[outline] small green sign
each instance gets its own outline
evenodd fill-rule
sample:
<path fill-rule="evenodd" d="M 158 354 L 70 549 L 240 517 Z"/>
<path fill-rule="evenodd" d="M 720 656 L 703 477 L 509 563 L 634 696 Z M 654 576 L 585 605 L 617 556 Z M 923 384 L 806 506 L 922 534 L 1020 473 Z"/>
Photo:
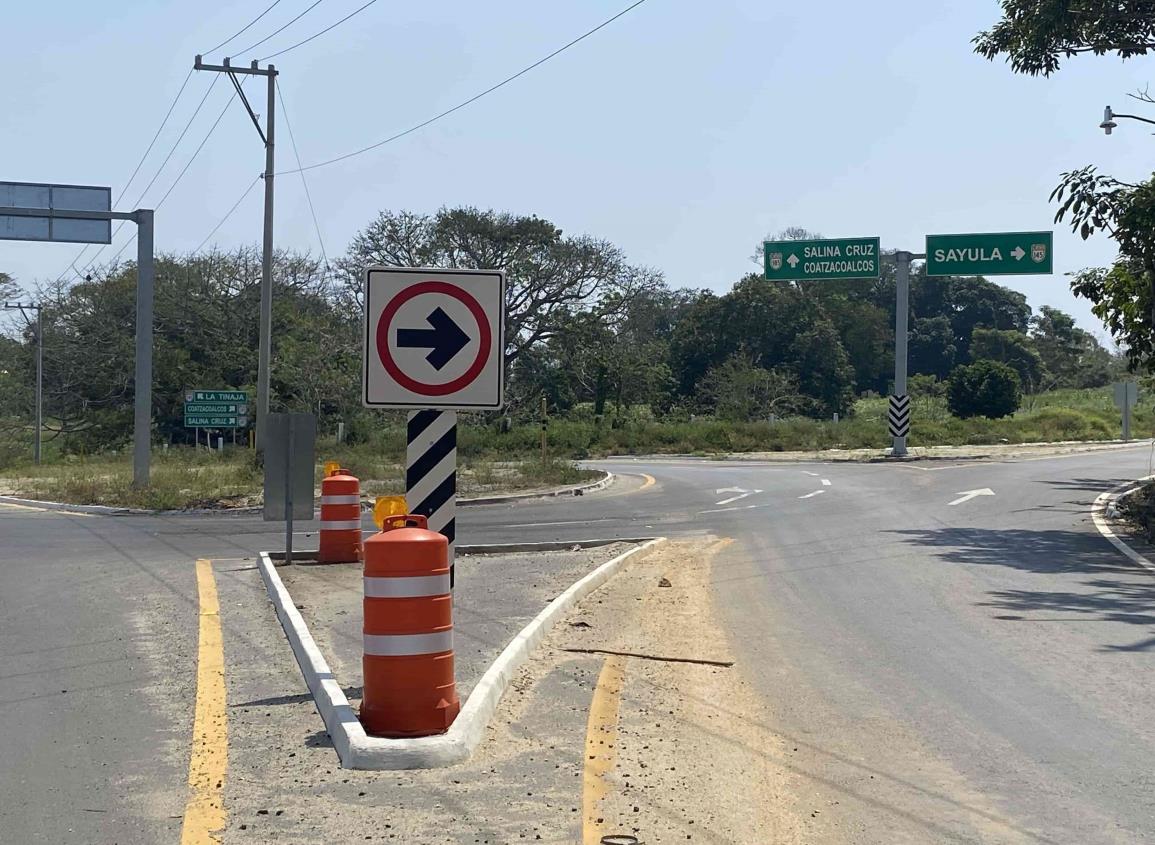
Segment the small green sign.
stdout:
<path fill-rule="evenodd" d="M 926 272 L 927 276 L 1053 274 L 1053 233 L 1049 231 L 1027 232 L 930 235 L 926 237 Z"/>
<path fill-rule="evenodd" d="M 248 401 L 248 394 L 244 391 L 214 390 L 192 390 L 185 393 L 186 402 L 235 402 L 244 403 Z"/>
<path fill-rule="evenodd" d="M 870 278 L 877 279 L 880 275 L 880 239 L 876 237 L 764 242 L 765 279 L 772 281 L 850 279 Z"/>
<path fill-rule="evenodd" d="M 245 428 L 248 424 L 248 417 L 243 415 L 191 415 L 186 413 L 184 420 L 184 427 L 205 428 Z"/>
<path fill-rule="evenodd" d="M 195 402 L 186 402 L 184 406 L 184 414 L 189 415 L 228 415 L 247 414 L 248 408 L 247 404 L 229 403 Z"/>

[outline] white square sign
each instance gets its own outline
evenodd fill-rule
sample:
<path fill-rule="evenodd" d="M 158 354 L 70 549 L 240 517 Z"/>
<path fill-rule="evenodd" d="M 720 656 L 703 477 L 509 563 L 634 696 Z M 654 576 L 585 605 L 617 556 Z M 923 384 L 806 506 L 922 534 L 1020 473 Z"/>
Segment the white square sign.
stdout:
<path fill-rule="evenodd" d="M 367 407 L 457 410 L 498 410 L 504 405 L 505 272 L 494 270 L 452 270 L 421 268 L 368 267 L 365 279 L 365 329 L 363 353 L 363 402 Z"/>

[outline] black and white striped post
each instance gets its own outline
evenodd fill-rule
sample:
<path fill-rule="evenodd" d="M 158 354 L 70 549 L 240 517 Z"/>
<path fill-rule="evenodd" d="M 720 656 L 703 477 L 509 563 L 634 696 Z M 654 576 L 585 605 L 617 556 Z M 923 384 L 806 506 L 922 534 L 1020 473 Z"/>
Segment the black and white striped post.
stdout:
<path fill-rule="evenodd" d="M 406 500 L 410 513 L 427 517 L 429 529 L 445 535 L 449 543 L 450 580 L 453 584 L 455 536 L 457 412 L 453 411 L 422 410 L 409 413 L 407 423 L 406 469 Z"/>

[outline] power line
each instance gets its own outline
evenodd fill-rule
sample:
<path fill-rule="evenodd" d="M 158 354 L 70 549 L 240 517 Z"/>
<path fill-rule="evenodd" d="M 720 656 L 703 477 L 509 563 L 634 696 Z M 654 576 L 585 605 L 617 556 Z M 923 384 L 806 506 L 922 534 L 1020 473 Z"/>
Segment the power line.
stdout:
<path fill-rule="evenodd" d="M 164 203 L 186 174 L 223 118 L 237 93 L 235 91 L 230 97 L 212 125 L 194 152 L 167 191 L 154 206 L 154 210 L 161 208 Z M 135 233 L 110 260 L 114 265 L 120 255 L 137 239 Z"/>
<path fill-rule="evenodd" d="M 262 58 L 257 61 L 263 62 L 279 56 L 306 44 L 330 31 L 355 16 L 365 9 L 374 4 L 378 0 L 369 0 L 365 4 L 347 15 L 328 27 L 301 41 L 268 56 Z"/>
<path fill-rule="evenodd" d="M 411 134 L 460 110 L 510 83 L 584 40 L 623 16 L 647 0 L 638 0 L 608 19 L 523 69 L 464 101 L 420 123 L 383 140 L 363 148 L 331 159 L 293 170 L 282 171 L 273 175 L 285 175 L 320 168 L 366 153 Z"/>
<path fill-rule="evenodd" d="M 262 175 L 255 177 L 225 215 L 217 223 L 214 227 L 196 248 L 193 252 L 193 254 L 199 253 L 200 251 L 230 217 L 247 197 L 257 183 L 261 181 Z"/>
<path fill-rule="evenodd" d="M 196 104 L 196 108 L 193 112 L 192 117 L 189 117 L 184 129 L 180 129 L 180 134 L 169 149 L 169 153 L 165 156 L 163 161 L 151 178 L 133 204 L 133 209 L 139 206 L 144 197 L 155 184 L 157 179 L 161 178 L 161 174 L 169 163 L 180 144 L 188 133 L 188 129 L 192 127 L 194 121 L 211 94 L 218 77 L 214 76 L 207 89 L 204 89 L 204 95 L 201 99 L 200 103 Z M 84 265 L 81 272 L 89 270 L 106 248 L 112 245 L 111 244 L 103 244 Z M 127 220 L 120 220 L 116 228 L 112 232 L 112 237 L 110 241 L 115 239 L 127 222 Z M 117 254 L 118 255 L 125 251 L 123 246 Z M 133 241 L 128 241 L 130 245 Z M 228 107 L 227 103 L 224 107 Z"/>
<path fill-rule="evenodd" d="M 240 56 L 246 54 L 258 46 L 266 42 L 286 29 L 322 2 L 324 0 L 316 0 L 311 5 L 298 15 L 269 35 L 252 45 L 239 51 L 236 51 L 235 55 Z"/>
<path fill-rule="evenodd" d="M 273 0 L 275 1 L 256 17 L 242 28 L 219 44 L 208 50 L 203 51 L 204 56 L 210 54 L 221 48 L 245 32 L 260 20 L 282 1 L 280 0 Z"/>
<path fill-rule="evenodd" d="M 327 256 L 317 217 L 308 186 L 304 170 L 299 170 L 306 198 L 313 221 L 320 249 L 327 273 L 329 268 Z M 292 148 L 299 168 L 301 167 L 300 157 L 291 125 L 279 83 L 276 83 L 277 95 L 281 105 L 282 112 L 290 138 Z"/>
<path fill-rule="evenodd" d="M 128 180 L 117 196 L 117 200 L 121 199 L 131 186 L 148 156 L 151 152 L 185 90 L 192 76 L 194 69 L 190 68 L 176 95 L 170 105 L 160 125 L 156 131 L 143 155 L 142 155 Z M 84 255 L 92 245 L 87 243 L 72 260 L 67 268 L 56 279 L 58 283 L 70 269 L 80 274 L 75 265 Z"/>

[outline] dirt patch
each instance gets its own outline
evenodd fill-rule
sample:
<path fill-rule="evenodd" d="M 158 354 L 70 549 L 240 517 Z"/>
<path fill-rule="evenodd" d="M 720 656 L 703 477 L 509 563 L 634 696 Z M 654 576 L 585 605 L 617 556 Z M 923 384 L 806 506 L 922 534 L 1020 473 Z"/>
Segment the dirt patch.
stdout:
<path fill-rule="evenodd" d="M 713 556 L 729 541 L 695 540 L 667 544 L 618 575 L 611 590 L 600 591 L 585 602 L 577 616 L 550 637 L 549 646 L 564 654 L 564 648 L 602 649 L 627 654 L 671 658 L 663 661 L 631 656 L 599 658 L 622 662 L 619 713 L 604 798 L 587 807 L 586 842 L 597 842 L 602 834 L 633 833 L 646 843 L 695 841 L 741 843 L 788 843 L 812 841 L 795 800 L 795 781 L 781 762 L 786 756 L 784 740 L 745 717 L 766 710 L 737 667 L 681 662 L 678 658 L 723 663 L 734 659 L 725 633 L 717 623 L 710 582 Z M 596 739 L 586 758 L 599 756 Z"/>

